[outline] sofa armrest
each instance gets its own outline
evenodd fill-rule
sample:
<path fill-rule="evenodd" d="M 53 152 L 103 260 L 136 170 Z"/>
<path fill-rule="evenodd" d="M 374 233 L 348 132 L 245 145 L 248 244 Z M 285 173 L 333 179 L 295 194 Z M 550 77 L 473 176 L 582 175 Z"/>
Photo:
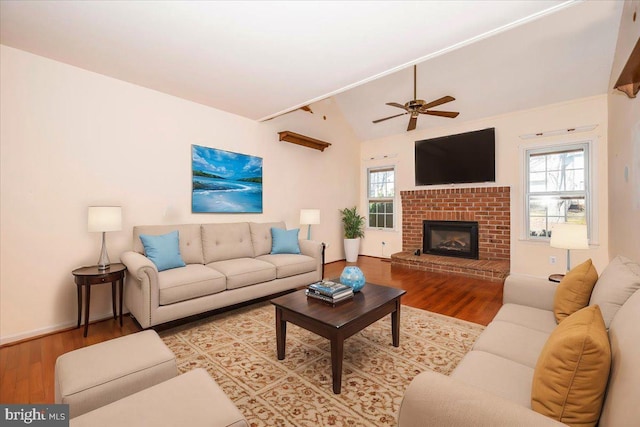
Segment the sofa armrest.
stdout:
<path fill-rule="evenodd" d="M 131 313 L 143 328 L 149 328 L 153 323 L 153 315 L 155 311 L 159 306 L 159 280 L 157 267 L 150 259 L 139 253 L 132 251 L 127 251 L 121 255 L 121 260 L 127 267 L 128 273 L 125 280 L 125 304 Z"/>
<path fill-rule="evenodd" d="M 312 257 L 316 260 L 316 271 L 319 273 L 315 280 L 322 280 L 324 276 L 324 255 L 325 247 L 324 243 L 311 240 L 307 240 L 299 239 L 299 245 L 301 254 L 306 255 Z"/>
<path fill-rule="evenodd" d="M 126 265 L 129 274 L 133 274 L 140 280 L 144 274 L 150 274 L 150 272 L 145 269 L 150 269 L 157 274 L 158 272 L 157 268 L 151 260 L 145 256 L 139 253 L 132 251 L 127 251 L 121 255 L 121 259 L 122 263 Z"/>
<path fill-rule="evenodd" d="M 504 283 L 503 300 L 503 304 L 512 303 L 547 310 L 553 310 L 553 304 L 555 292 L 558 284 L 547 279 L 525 276 L 511 275 L 506 278 Z"/>
<path fill-rule="evenodd" d="M 321 260 L 323 255 L 324 247 L 323 243 L 318 241 L 301 239 L 300 238 L 299 243 L 301 254 L 313 257 Z"/>
<path fill-rule="evenodd" d="M 398 427 L 447 426 L 453 427 L 510 426 L 528 427 L 565 426 L 565 425 L 525 407 L 481 389 L 466 384 L 458 380 L 434 372 L 426 371 L 415 377 L 405 392 L 401 405 L 398 418 Z"/>

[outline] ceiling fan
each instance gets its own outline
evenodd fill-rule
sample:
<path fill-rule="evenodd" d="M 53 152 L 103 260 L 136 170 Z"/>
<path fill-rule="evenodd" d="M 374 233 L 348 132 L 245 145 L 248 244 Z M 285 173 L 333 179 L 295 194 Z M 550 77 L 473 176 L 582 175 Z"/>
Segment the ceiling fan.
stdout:
<path fill-rule="evenodd" d="M 455 100 L 456 99 L 448 95 L 428 103 L 423 100 L 417 99 L 416 90 L 416 74 L 417 66 L 414 64 L 414 99 L 408 102 L 403 105 L 395 102 L 388 102 L 386 105 L 404 109 L 404 113 L 399 114 L 373 121 L 373 123 L 377 123 L 403 115 L 410 114 L 410 118 L 407 131 L 415 130 L 418 116 L 422 114 L 438 116 L 450 118 L 454 118 L 458 116 L 459 112 L 428 110 L 430 108 L 444 104 Z"/>

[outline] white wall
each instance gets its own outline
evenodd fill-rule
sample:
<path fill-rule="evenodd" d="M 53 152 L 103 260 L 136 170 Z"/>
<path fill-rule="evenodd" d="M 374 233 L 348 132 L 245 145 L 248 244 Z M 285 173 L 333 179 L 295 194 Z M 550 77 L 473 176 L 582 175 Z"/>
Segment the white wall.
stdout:
<path fill-rule="evenodd" d="M 532 146 L 553 145 L 590 139 L 594 141 L 593 164 L 595 181 L 593 203 L 597 217 L 597 242 L 588 250 L 572 251 L 572 266 L 591 257 L 598 271 L 602 271 L 608 262 L 607 237 L 608 212 L 607 207 L 607 109 L 606 96 L 602 95 L 524 111 L 520 111 L 470 122 L 442 119 L 447 122 L 443 127 L 409 132 L 395 136 L 361 143 L 361 187 L 366 188 L 367 182 L 366 169 L 373 166 L 396 165 L 398 198 L 397 203 L 400 212 L 400 191 L 428 188 L 415 186 L 414 177 L 414 141 L 492 127 L 496 128 L 496 183 L 488 185 L 511 186 L 511 272 L 542 277 L 564 271 L 566 251 L 550 248 L 547 243 L 525 241 L 523 233 L 524 226 L 523 173 L 523 150 Z M 397 220 L 397 230 L 393 232 L 367 229 L 362 245 L 362 254 L 387 257 L 394 253 L 402 250 L 401 213 Z M 520 135 L 593 124 L 599 125 L 594 131 L 572 135 L 548 137 L 531 140 L 522 140 Z M 366 212 L 366 195 L 363 191 L 360 197 L 360 211 Z M 553 255 L 558 259 L 557 265 L 550 265 L 548 258 Z M 455 187 L 470 187 L 483 185 L 465 185 L 455 185 Z M 446 188 L 442 186 L 431 186 L 429 188 Z"/>
<path fill-rule="evenodd" d="M 4 343 L 74 325 L 76 321 L 76 289 L 70 272 L 78 266 L 95 264 L 99 255 L 100 233 L 87 233 L 86 206 L 105 204 L 121 205 L 123 209 L 123 231 L 107 233 L 110 260 L 117 262 L 120 253 L 130 248 L 133 225 L 153 224 L 285 220 L 289 228 L 298 227 L 300 208 L 321 208 L 321 224 L 312 228 L 312 239 L 328 242 L 327 262 L 343 258 L 341 228 L 338 209 L 358 202 L 358 143 L 331 99 L 312 105 L 315 114 L 297 111 L 264 123 L 257 122 L 7 47 L 0 46 L 1 195 L 0 204 L 0 342 Z M 190 144 L 195 144 L 263 157 L 263 214 L 191 214 Z M 327 141 L 334 144 L 323 152 L 279 141 L 277 131 L 290 130 Z M 105 318 L 110 315 L 110 294 L 108 285 L 92 290 L 91 319 Z"/>
<path fill-rule="evenodd" d="M 608 97 L 609 131 L 609 194 L 610 212 L 609 223 L 610 245 L 609 251 L 611 257 L 623 255 L 640 262 L 640 94 L 632 100 L 621 92 L 611 89 Z M 626 1 L 623 11 L 609 87 L 613 88 L 640 35 L 640 17 L 633 21 L 634 11 L 640 14 L 640 1 Z"/>

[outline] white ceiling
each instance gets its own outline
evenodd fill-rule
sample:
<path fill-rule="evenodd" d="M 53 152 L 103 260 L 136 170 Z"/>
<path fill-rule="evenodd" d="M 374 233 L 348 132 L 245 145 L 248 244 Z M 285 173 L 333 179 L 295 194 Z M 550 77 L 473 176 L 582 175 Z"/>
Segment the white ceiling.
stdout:
<path fill-rule="evenodd" d="M 433 108 L 433 110 L 458 111 L 460 115 L 454 119 L 423 115 L 418 118 L 417 130 L 442 126 L 575 99 L 607 93 L 623 3 L 611 1 L 588 1 L 571 6 L 509 30 L 418 64 L 417 71 L 417 97 L 428 102 L 446 95 L 453 96 L 457 100 Z M 385 105 L 386 101 L 403 104 L 413 98 L 413 69 L 410 67 L 335 96 L 336 101 L 357 135 L 365 141 L 405 132 L 409 119 L 407 115 L 372 125 L 373 120 L 401 113 L 401 109 Z M 568 124 L 577 127 L 585 123 Z"/>
<path fill-rule="evenodd" d="M 408 116 L 373 125 L 372 120 L 403 112 L 383 104 L 390 101 L 404 103 L 412 97 L 411 64 L 418 63 L 418 97 L 428 101 L 447 94 L 458 98 L 440 109 L 460 111 L 459 121 L 606 92 L 622 7 L 621 1 L 567 2 L 563 0 L 503 1 L 294 1 L 233 2 L 158 1 L 25 1 L 0 0 L 0 43 L 259 121 L 333 95 L 359 137 L 369 139 L 405 131 Z M 420 116 L 418 128 L 437 125 L 449 119 Z"/>

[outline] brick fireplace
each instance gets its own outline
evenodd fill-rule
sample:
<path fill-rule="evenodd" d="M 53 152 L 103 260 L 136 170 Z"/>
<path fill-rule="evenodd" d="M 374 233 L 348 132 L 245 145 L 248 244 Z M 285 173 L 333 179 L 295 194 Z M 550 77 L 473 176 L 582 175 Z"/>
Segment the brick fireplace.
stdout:
<path fill-rule="evenodd" d="M 509 272 L 510 258 L 510 187 L 480 187 L 478 188 L 459 188 L 401 191 L 403 239 L 403 252 L 391 255 L 392 265 L 401 266 L 426 271 L 445 272 L 492 280 L 503 280 Z M 449 221 L 478 222 L 478 259 L 465 259 L 427 254 L 415 255 L 417 249 L 423 250 L 423 223 L 425 221 Z"/>

